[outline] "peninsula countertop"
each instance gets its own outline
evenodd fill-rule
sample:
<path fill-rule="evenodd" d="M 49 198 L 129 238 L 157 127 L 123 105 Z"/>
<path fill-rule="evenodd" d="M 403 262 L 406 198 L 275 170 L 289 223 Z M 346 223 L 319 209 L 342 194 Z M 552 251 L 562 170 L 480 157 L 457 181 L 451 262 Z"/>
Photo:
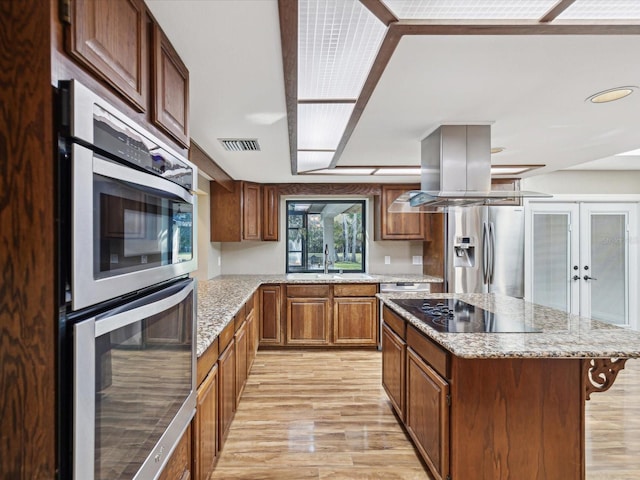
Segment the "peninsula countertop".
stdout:
<path fill-rule="evenodd" d="M 419 330 L 456 356 L 465 358 L 640 358 L 640 332 L 616 326 L 603 322 L 570 314 L 559 310 L 535 304 L 516 298 L 494 294 L 423 294 L 394 293 L 377 295 L 385 304 Z M 525 325 L 541 330 L 541 332 L 517 333 L 441 333 L 430 327 L 409 312 L 393 302 L 393 298 L 455 298 L 497 314 L 512 316 L 514 320 L 523 321 Z"/>
<path fill-rule="evenodd" d="M 372 274 L 365 278 L 350 276 L 348 272 L 321 278 L 297 278 L 293 279 L 285 274 L 273 275 L 222 275 L 209 280 L 199 281 L 197 292 L 197 356 L 200 357 L 206 350 L 258 287 L 263 284 L 278 284 L 282 283 L 293 284 L 326 283 L 390 283 L 397 282 L 438 283 L 443 282 L 441 278 L 424 275 L 406 274 Z"/>

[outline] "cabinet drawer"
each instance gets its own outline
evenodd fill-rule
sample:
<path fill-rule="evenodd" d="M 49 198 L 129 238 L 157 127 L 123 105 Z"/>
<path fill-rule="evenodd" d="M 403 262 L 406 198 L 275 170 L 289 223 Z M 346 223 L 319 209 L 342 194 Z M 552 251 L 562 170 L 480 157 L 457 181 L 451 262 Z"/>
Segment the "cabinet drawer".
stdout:
<path fill-rule="evenodd" d="M 235 320 L 232 320 L 222 331 L 218 336 L 219 344 L 219 351 L 224 351 L 230 342 L 234 335 L 235 331 Z"/>
<path fill-rule="evenodd" d="M 329 293 L 330 287 L 328 284 L 320 284 L 318 285 L 287 285 L 286 290 L 287 297 L 295 297 L 318 298 L 325 298 L 329 297 Z"/>
<path fill-rule="evenodd" d="M 336 284 L 333 286 L 334 292 L 334 296 L 339 297 L 373 297 L 377 292 L 377 284 Z"/>
<path fill-rule="evenodd" d="M 449 353 L 422 334 L 411 325 L 407 326 L 406 338 L 407 346 L 410 347 L 417 353 L 435 370 L 444 377 L 450 379 L 450 362 Z"/>
<path fill-rule="evenodd" d="M 390 329 L 394 331 L 403 341 L 406 337 L 406 321 L 393 312 L 389 307 L 385 305 L 383 311 L 383 317 L 384 323 L 388 325 Z"/>
<path fill-rule="evenodd" d="M 203 381 L 218 360 L 219 352 L 219 338 L 216 338 L 203 354 L 197 359 L 197 386 L 199 386 Z"/>

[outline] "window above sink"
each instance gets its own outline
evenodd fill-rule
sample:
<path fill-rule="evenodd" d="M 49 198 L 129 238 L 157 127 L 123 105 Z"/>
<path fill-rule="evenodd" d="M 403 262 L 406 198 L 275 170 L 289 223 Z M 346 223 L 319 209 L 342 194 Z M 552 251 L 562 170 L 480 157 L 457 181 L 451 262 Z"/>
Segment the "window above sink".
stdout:
<path fill-rule="evenodd" d="M 286 202 L 287 209 L 286 270 L 287 274 L 304 274 L 301 278 L 319 278 L 306 274 L 326 275 L 327 280 L 343 274 L 346 278 L 353 278 L 354 273 L 364 274 L 366 269 L 365 260 L 366 217 L 365 200 L 310 200 L 290 200 Z"/>

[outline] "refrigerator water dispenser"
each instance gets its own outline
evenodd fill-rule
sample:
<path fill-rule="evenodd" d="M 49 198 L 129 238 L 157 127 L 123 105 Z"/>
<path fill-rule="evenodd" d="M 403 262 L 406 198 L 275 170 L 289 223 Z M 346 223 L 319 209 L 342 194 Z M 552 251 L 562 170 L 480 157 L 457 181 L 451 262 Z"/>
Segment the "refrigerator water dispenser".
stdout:
<path fill-rule="evenodd" d="M 470 237 L 457 237 L 454 246 L 454 260 L 453 258 L 454 267 L 462 267 L 471 268 L 475 267 L 475 246 Z"/>

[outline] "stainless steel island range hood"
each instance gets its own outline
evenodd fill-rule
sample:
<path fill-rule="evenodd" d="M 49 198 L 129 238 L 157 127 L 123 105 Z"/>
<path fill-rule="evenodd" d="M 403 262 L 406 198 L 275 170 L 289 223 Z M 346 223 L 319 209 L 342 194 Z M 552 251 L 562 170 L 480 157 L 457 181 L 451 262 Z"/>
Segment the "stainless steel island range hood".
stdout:
<path fill-rule="evenodd" d="M 421 190 L 408 191 L 396 199 L 389 208 L 389 212 L 439 212 L 446 211 L 446 207 L 455 206 L 488 205 L 507 200 L 525 197 L 551 197 L 543 193 L 520 191 L 491 191 L 491 138 L 490 125 L 442 125 L 421 141 Z"/>

